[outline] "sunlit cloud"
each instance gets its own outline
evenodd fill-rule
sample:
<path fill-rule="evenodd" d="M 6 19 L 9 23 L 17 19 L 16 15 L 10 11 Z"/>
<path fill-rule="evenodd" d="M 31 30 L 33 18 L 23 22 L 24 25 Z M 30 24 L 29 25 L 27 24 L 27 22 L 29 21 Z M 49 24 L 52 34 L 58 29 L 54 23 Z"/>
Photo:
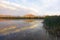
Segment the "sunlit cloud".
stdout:
<path fill-rule="evenodd" d="M 16 3 L 11 3 L 7 1 L 3 1 L 1 2 L 3 6 L 4 5 L 5 7 L 9 7 L 9 8 L 13 9 L 15 8 L 12 8 L 13 6 L 16 7 L 15 9 L 22 8 L 22 9 L 31 10 L 37 12 L 37 10 L 33 8 L 23 6 Z M 7 6 L 5 5 L 10 5 L 11 7 Z"/>
<path fill-rule="evenodd" d="M 15 15 L 18 13 L 18 9 L 20 12 L 21 10 L 23 11 L 23 10 L 28 11 L 26 13 L 30 12 L 29 13 L 33 13 L 34 14 L 38 13 L 38 11 L 35 9 L 31 7 L 26 7 L 26 6 L 23 6 L 13 2 L 9 2 L 9 1 L 2 1 L 0 2 L 0 7 L 9 8 L 7 9 L 7 12 L 9 12 L 10 14 L 14 13 L 14 12 L 12 12 L 10 13 L 10 11 L 8 11 L 8 9 L 10 9 L 12 11 L 12 10 L 15 10 L 16 13 Z M 3 10 L 5 10 L 3 9 Z M 0 9 L 1 10 L 1 9 Z M 1 13 L 1 12 L 0 12 Z M 8 13 L 7 14 L 8 14 Z M 19 15 L 19 14 L 18 15 Z"/>
<path fill-rule="evenodd" d="M 4 4 L 0 4 L 0 8 L 1 7 L 7 8 L 12 10 L 16 10 L 16 8 L 12 7 L 9 6 Z"/>
<path fill-rule="evenodd" d="M 60 0 L 1 0 L 3 1 L 0 0 L 0 4 L 1 3 L 5 5 L 9 5 L 6 7 L 6 6 L 4 7 L 9 8 L 13 10 L 17 10 L 22 8 L 22 9 L 26 10 L 30 10 L 37 13 L 34 14 L 39 15 L 50 15 L 51 14 L 52 16 L 52 12 L 54 16 L 56 14 L 57 16 L 57 12 L 60 16 L 60 5 L 59 7 L 60 3 Z"/>

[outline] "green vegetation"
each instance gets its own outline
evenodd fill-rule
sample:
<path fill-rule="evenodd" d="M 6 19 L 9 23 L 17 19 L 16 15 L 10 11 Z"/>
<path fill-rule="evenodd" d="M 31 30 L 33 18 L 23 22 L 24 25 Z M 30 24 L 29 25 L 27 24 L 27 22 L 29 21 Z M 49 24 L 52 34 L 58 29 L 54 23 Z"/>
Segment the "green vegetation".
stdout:
<path fill-rule="evenodd" d="M 56 36 L 60 36 L 60 16 L 46 16 L 44 20 L 44 25 L 47 30 L 50 34 L 52 34 Z"/>
<path fill-rule="evenodd" d="M 33 17 L 0 17 L 0 19 L 44 19 L 44 17 L 35 16 Z"/>

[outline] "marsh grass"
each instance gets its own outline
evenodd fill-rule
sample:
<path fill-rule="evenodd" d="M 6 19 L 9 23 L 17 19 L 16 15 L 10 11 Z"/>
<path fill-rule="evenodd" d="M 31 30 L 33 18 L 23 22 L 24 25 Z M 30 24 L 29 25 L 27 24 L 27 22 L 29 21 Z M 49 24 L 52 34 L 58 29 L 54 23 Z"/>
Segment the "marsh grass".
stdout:
<path fill-rule="evenodd" d="M 46 16 L 44 20 L 44 25 L 47 31 L 51 34 L 55 36 L 56 36 L 60 37 L 60 16 Z"/>

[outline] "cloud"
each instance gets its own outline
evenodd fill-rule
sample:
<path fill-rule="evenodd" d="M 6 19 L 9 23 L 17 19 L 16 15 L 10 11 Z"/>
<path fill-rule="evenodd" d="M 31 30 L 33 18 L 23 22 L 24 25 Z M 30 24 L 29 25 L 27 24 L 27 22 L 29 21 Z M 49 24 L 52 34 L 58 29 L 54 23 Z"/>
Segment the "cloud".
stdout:
<path fill-rule="evenodd" d="M 30 13 L 35 14 L 36 12 L 36 10 L 32 8 L 30 8 L 23 6 L 20 5 L 15 3 L 11 3 L 7 1 L 1 1 L 0 4 L 0 14 L 13 15 L 17 15 L 15 16 L 19 15 L 17 16 L 22 15 L 28 13 Z"/>
<path fill-rule="evenodd" d="M 27 7 L 20 5 L 16 3 L 11 3 L 7 1 L 2 1 L 1 3 L 4 5 L 8 5 L 14 7 L 18 9 L 19 8 L 27 9 L 27 10 L 38 11 L 36 10 L 35 9 L 31 7 Z"/>
<path fill-rule="evenodd" d="M 43 4 L 41 7 L 42 7 L 41 12 L 39 12 L 43 14 L 41 15 L 60 15 L 60 8 L 59 3 L 60 5 L 59 1 L 60 2 L 59 0 L 41 0 Z"/>
<path fill-rule="evenodd" d="M 7 0 L 1 0 L 3 1 L 0 0 L 0 5 L 3 4 L 3 7 L 13 10 L 17 11 L 21 10 L 20 11 L 24 9 L 25 10 L 24 13 L 27 9 L 28 12 L 36 12 L 32 14 L 40 15 L 53 15 L 57 14 L 55 15 L 59 14 L 60 16 L 60 0 L 9 0 L 5 1 Z M 54 14 L 52 14 L 52 13 L 53 13 Z"/>

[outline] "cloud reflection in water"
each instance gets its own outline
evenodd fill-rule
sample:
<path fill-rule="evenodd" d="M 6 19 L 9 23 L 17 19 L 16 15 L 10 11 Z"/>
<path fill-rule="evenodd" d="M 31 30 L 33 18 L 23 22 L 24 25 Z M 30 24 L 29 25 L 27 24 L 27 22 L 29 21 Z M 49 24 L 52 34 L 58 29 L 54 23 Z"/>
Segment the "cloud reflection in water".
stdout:
<path fill-rule="evenodd" d="M 12 33 L 14 33 L 27 30 L 29 29 L 33 29 L 37 27 L 38 24 L 34 23 L 36 22 L 32 22 L 30 23 L 34 25 L 28 26 L 27 26 L 19 28 L 15 25 L 16 26 L 11 26 L 0 29 L 0 34 L 2 35 L 6 35 Z"/>

